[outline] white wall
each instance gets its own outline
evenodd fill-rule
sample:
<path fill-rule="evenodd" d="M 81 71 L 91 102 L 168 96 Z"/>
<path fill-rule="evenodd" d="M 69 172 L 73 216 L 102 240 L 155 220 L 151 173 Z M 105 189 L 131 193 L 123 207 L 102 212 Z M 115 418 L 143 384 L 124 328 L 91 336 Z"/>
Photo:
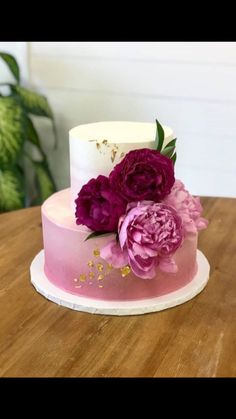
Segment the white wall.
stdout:
<path fill-rule="evenodd" d="M 102 120 L 122 120 L 153 121 L 156 117 L 164 124 L 171 126 L 178 137 L 176 175 L 181 178 L 193 194 L 223 196 L 236 196 L 236 165 L 235 161 L 236 149 L 236 43 L 87 43 L 32 43 L 28 44 L 29 81 L 33 87 L 47 95 L 53 109 L 59 134 L 59 149 L 53 153 L 50 147 L 51 135 L 50 124 L 41 118 L 37 123 L 45 146 L 48 151 L 51 163 L 59 189 L 69 186 L 68 131 L 74 125 Z"/>
<path fill-rule="evenodd" d="M 28 67 L 28 47 L 27 42 L 0 42 L 0 51 L 3 52 L 7 52 L 13 54 L 17 60 L 20 67 L 22 79 L 22 83 L 25 84 L 27 83 L 29 78 Z M 14 78 L 13 77 L 8 70 L 7 66 L 1 60 L 0 63 L 0 82 L 6 81 L 9 82 L 14 82 Z"/>

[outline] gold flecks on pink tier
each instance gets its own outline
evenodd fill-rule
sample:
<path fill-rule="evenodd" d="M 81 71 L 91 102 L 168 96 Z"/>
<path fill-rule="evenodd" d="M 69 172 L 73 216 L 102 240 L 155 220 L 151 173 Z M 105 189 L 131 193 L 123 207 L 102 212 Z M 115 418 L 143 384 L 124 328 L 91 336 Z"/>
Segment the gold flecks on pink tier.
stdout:
<path fill-rule="evenodd" d="M 100 255 L 100 251 L 97 247 L 95 250 L 94 248 L 93 254 L 95 257 L 99 257 Z"/>
<path fill-rule="evenodd" d="M 86 280 L 86 274 L 80 274 L 79 279 L 81 282 L 87 281 Z"/>
<path fill-rule="evenodd" d="M 91 260 L 89 260 L 87 264 L 89 267 L 94 267 L 94 262 Z"/>
<path fill-rule="evenodd" d="M 103 271 L 104 267 L 102 263 L 98 263 L 97 266 L 98 271 Z"/>
<path fill-rule="evenodd" d="M 120 269 L 121 275 L 122 277 L 126 277 L 131 271 L 130 267 L 131 266 L 127 265 L 121 268 Z"/>
<path fill-rule="evenodd" d="M 89 277 L 89 279 L 93 279 L 95 275 L 94 272 L 90 271 L 88 275 Z"/>
<path fill-rule="evenodd" d="M 102 288 L 103 288 L 103 285 L 100 285 L 97 287 Z"/>
<path fill-rule="evenodd" d="M 103 274 L 99 274 L 97 278 L 99 281 L 104 279 L 104 275 Z"/>

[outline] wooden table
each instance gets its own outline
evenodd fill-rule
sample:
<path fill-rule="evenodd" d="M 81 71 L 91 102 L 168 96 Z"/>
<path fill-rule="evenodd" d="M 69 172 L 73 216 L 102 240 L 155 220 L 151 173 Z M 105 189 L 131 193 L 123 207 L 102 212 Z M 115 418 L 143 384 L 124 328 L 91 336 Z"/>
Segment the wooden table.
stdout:
<path fill-rule="evenodd" d="M 197 377 L 236 376 L 236 199 L 203 198 L 204 214 L 210 221 L 208 229 L 200 233 L 199 248 L 206 254 L 211 266 L 210 280 L 205 290 L 192 300 L 180 306 L 157 313 L 139 316 L 117 317 L 87 314 L 73 311 L 50 302 L 37 293 L 30 283 L 29 266 L 36 253 L 42 248 L 42 233 L 39 207 L 17 211 L 0 215 L 0 376 L 41 377 L 68 376 L 79 377 L 92 376 L 119 377 L 123 376 L 168 377 L 190 376 Z"/>

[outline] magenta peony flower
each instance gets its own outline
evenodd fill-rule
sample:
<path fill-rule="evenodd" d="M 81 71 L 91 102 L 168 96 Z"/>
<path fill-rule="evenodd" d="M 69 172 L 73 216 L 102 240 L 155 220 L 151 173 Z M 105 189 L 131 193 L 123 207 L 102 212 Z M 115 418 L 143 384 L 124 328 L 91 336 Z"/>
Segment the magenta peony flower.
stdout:
<path fill-rule="evenodd" d="M 76 218 L 76 223 L 85 225 L 93 231 L 109 232 L 113 232 L 117 231 L 119 217 L 125 212 L 126 205 L 125 201 L 112 190 L 110 186 L 109 180 L 107 177 L 100 175 L 96 179 L 92 179 L 82 187 L 75 202 L 76 204 L 76 210 L 75 214 Z"/>
<path fill-rule="evenodd" d="M 164 199 L 164 203 L 171 206 L 175 208 L 178 213 L 181 217 L 183 222 L 183 226 L 186 233 L 197 233 L 198 231 L 206 228 L 208 224 L 207 220 L 201 217 L 203 209 L 201 205 L 199 197 L 193 197 L 185 188 L 184 184 L 180 180 L 176 180 L 172 189 L 169 195 Z"/>
<path fill-rule="evenodd" d="M 174 167 L 171 159 L 162 155 L 159 151 L 144 148 L 128 152 L 120 163 L 115 166 L 109 177 L 112 187 L 125 199 L 129 202 L 131 201 L 152 200 L 156 202 L 162 200 L 167 195 L 168 195 L 175 181 L 174 174 Z"/>
<path fill-rule="evenodd" d="M 127 213 L 120 218 L 119 225 L 119 240 L 120 246 L 113 241 L 107 244 L 101 251 L 101 257 L 116 267 L 121 267 L 128 263 L 136 276 L 143 278 L 155 278 L 157 265 L 162 270 L 166 272 L 177 272 L 177 267 L 172 256 L 181 245 L 183 240 L 182 221 L 174 208 L 164 204 L 147 201 L 142 202 L 129 204 L 127 207 Z"/>

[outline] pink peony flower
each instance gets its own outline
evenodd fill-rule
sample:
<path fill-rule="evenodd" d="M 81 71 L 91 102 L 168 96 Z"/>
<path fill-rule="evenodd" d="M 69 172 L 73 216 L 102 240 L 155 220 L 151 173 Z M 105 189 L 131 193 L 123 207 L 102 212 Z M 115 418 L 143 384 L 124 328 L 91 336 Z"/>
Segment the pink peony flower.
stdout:
<path fill-rule="evenodd" d="M 185 188 L 184 184 L 180 180 L 176 180 L 173 186 L 169 195 L 164 198 L 163 203 L 171 206 L 175 208 L 177 212 L 181 217 L 183 222 L 183 226 L 186 233 L 197 233 L 198 231 L 206 228 L 208 224 L 207 220 L 201 217 L 203 209 L 201 205 L 199 197 L 193 197 Z"/>
<path fill-rule="evenodd" d="M 115 240 L 113 239 L 105 245 L 101 250 L 100 248 L 100 254 L 101 258 L 105 259 L 108 263 L 111 263 L 114 268 L 120 268 L 124 266 L 129 263 L 128 255 L 127 251 L 122 251 L 120 244 Z"/>
<path fill-rule="evenodd" d="M 159 201 L 168 195 L 175 181 L 174 174 L 174 167 L 171 159 L 163 155 L 158 151 L 145 148 L 136 150 L 130 151 L 119 164 L 117 164 L 109 176 L 112 187 L 122 197 L 129 202 L 147 200 Z"/>
<path fill-rule="evenodd" d="M 183 240 L 182 221 L 174 208 L 164 204 L 147 201 L 140 202 L 128 204 L 127 209 L 127 213 L 120 218 L 119 223 L 119 245 L 114 240 L 107 244 L 101 251 L 101 257 L 118 268 L 124 266 L 128 262 L 132 270 L 138 277 L 145 278 L 155 278 L 157 265 L 162 270 L 166 272 L 177 272 L 177 267 L 172 256 L 181 245 Z"/>
<path fill-rule="evenodd" d="M 93 231 L 110 232 L 116 232 L 117 230 L 119 218 L 125 211 L 126 203 L 119 195 L 111 189 L 108 177 L 100 175 L 96 179 L 92 179 L 82 187 L 75 202 L 76 204 L 76 210 L 75 214 L 76 218 L 76 223 L 85 225 Z"/>

